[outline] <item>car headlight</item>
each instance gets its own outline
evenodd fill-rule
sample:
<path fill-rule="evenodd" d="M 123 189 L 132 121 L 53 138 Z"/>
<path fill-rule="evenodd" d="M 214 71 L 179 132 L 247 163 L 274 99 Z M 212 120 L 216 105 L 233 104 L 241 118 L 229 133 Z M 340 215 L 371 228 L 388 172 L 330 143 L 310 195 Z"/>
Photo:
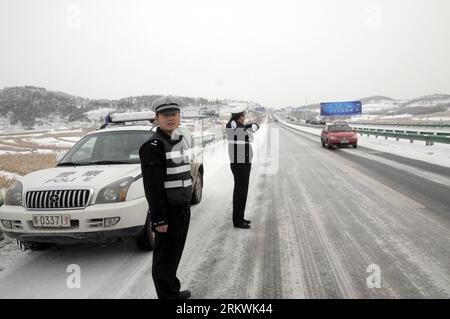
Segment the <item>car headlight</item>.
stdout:
<path fill-rule="evenodd" d="M 21 182 L 17 181 L 7 190 L 5 198 L 5 205 L 20 206 L 22 206 L 22 198 L 23 186 Z"/>
<path fill-rule="evenodd" d="M 334 140 L 338 138 L 335 136 L 330 136 L 329 139 Z"/>
<path fill-rule="evenodd" d="M 121 202 L 125 201 L 129 187 L 134 180 L 132 177 L 125 178 L 110 184 L 101 189 L 98 195 L 96 200 L 96 204 L 112 203 L 117 202 Z"/>

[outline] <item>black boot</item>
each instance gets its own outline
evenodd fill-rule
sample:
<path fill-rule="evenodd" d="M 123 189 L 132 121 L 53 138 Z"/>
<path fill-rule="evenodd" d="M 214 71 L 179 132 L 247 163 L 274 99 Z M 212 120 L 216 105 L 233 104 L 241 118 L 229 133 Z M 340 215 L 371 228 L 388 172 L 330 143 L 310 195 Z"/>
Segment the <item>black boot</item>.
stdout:
<path fill-rule="evenodd" d="M 191 296 L 191 291 L 189 290 L 182 290 L 184 291 L 180 291 L 178 296 L 177 299 L 189 299 Z"/>
<path fill-rule="evenodd" d="M 234 224 L 235 229 L 236 228 L 249 229 L 250 227 L 250 225 L 244 222 L 242 222 L 238 224 Z"/>

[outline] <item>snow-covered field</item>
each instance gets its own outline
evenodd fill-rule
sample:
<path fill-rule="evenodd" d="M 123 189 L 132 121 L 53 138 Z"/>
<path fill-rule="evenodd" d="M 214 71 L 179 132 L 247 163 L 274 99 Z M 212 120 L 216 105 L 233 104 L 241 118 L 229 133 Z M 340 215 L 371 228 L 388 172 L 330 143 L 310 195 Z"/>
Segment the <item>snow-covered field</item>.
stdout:
<path fill-rule="evenodd" d="M 56 128 L 54 127 L 48 130 L 34 132 L 27 130 L 19 130 L 13 133 L 9 131 L 0 132 L 0 155 L 11 155 L 44 154 L 56 154 L 73 146 L 87 131 L 80 128 L 60 127 Z M 9 172 L 2 168 L 1 161 L 6 161 L 11 159 L 6 156 L 1 158 L 0 165 L 0 175 L 8 179 L 16 179 L 19 175 L 13 172 Z M 22 164 L 18 161 L 15 166 L 19 168 Z"/>
<path fill-rule="evenodd" d="M 83 113 L 88 117 L 88 119 L 95 122 L 96 121 L 100 121 L 100 119 L 102 119 L 109 113 L 113 113 L 117 110 L 114 108 L 101 108 L 94 110 Z"/>
<path fill-rule="evenodd" d="M 3 154 L 8 152 L 11 154 L 16 151 L 21 152 L 26 151 L 27 147 L 30 151 L 35 147 L 28 147 L 16 142 L 16 139 L 38 145 L 35 149 L 35 151 L 42 152 L 49 152 L 48 146 L 60 148 L 69 148 L 75 144 L 85 133 L 80 127 L 76 129 L 64 129 L 60 130 L 54 129 L 32 133 L 34 132 L 26 131 L 18 131 L 13 134 L 8 132 L 0 133 L 0 147 L 2 146 L 13 149 L 9 151 L 0 150 Z M 64 134 L 63 138 L 58 136 Z"/>
<path fill-rule="evenodd" d="M 60 140 L 64 141 L 68 141 L 74 143 L 78 142 L 79 141 L 81 137 L 75 136 L 77 137 L 68 137 L 60 138 Z M 71 145 L 73 145 L 72 143 Z"/>
<path fill-rule="evenodd" d="M 75 144 L 64 140 L 67 138 L 61 139 L 54 137 L 33 137 L 35 138 L 25 139 L 23 140 L 27 141 L 41 145 L 48 145 L 64 147 L 70 148 Z"/>
<path fill-rule="evenodd" d="M 3 177 L 9 179 L 16 179 L 21 176 L 15 173 L 12 173 L 0 170 L 0 177 Z"/>

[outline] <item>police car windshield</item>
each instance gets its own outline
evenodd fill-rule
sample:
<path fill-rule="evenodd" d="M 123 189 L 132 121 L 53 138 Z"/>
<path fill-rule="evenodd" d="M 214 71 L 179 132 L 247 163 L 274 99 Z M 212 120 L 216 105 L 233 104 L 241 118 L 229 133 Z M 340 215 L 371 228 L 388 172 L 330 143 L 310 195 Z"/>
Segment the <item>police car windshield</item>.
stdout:
<path fill-rule="evenodd" d="M 58 166 L 69 165 L 97 165 L 120 164 L 140 164 L 139 151 L 142 144 L 149 139 L 152 133 L 149 131 L 116 131 L 114 132 L 101 132 L 84 137 L 73 147 L 69 151 L 58 164 Z"/>
<path fill-rule="evenodd" d="M 352 130 L 350 126 L 346 125 L 333 125 L 329 127 L 328 131 L 331 132 L 351 132 Z"/>

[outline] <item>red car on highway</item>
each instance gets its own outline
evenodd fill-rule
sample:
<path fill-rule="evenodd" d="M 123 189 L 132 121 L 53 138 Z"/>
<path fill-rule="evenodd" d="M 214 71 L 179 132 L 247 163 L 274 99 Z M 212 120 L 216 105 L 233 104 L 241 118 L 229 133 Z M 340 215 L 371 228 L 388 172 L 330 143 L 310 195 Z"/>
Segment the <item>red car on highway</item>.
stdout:
<path fill-rule="evenodd" d="M 357 143 L 358 141 L 356 132 L 346 123 L 336 123 L 331 124 L 326 124 L 321 134 L 321 139 L 322 147 L 328 146 L 328 148 L 332 148 L 334 146 L 346 146 L 350 145 L 357 149 Z"/>

